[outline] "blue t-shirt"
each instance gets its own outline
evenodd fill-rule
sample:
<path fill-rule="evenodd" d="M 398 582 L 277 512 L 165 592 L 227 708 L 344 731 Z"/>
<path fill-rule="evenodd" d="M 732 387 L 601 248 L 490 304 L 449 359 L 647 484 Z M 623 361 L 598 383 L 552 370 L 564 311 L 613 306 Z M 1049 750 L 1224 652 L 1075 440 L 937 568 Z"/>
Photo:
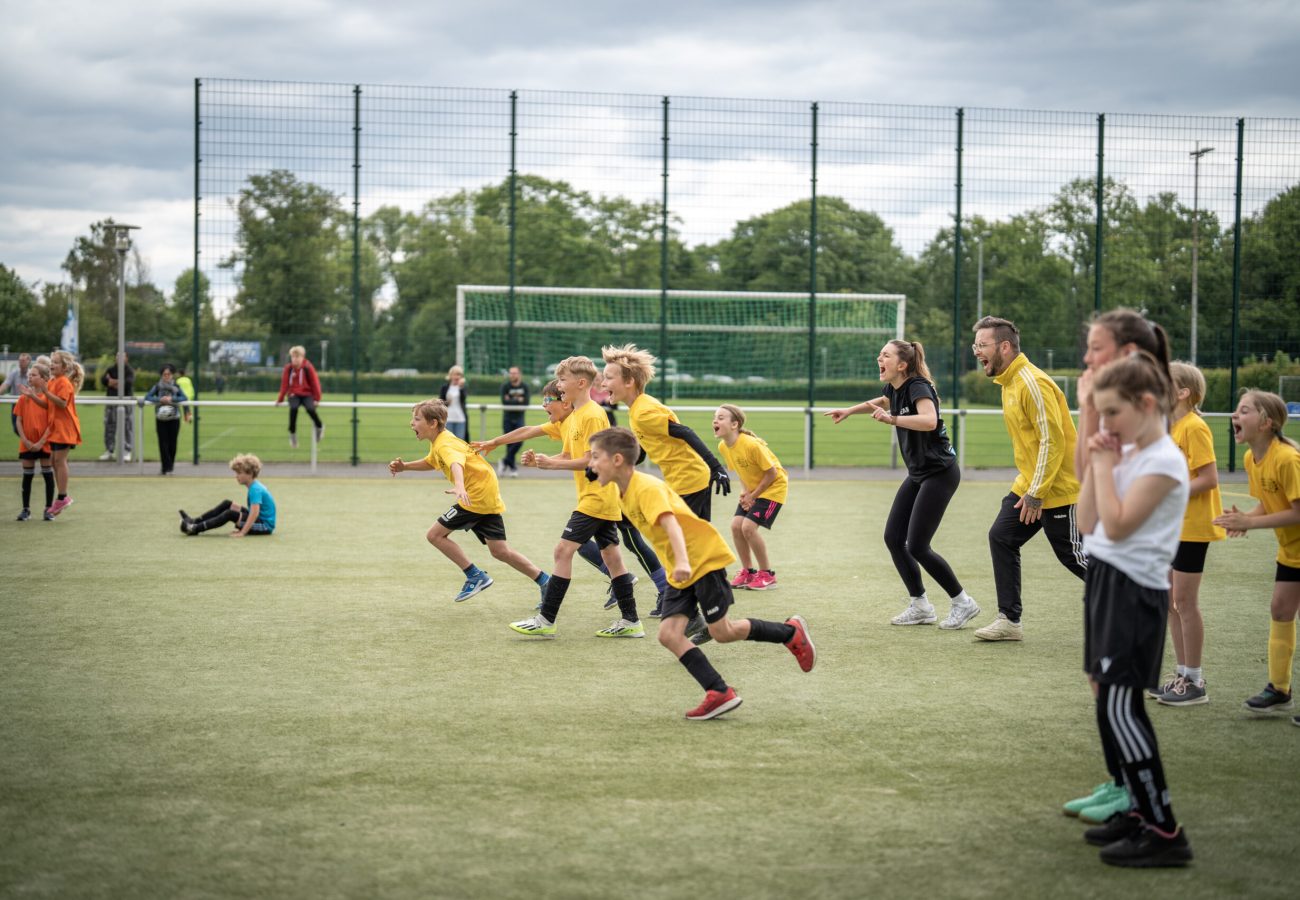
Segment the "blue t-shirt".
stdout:
<path fill-rule="evenodd" d="M 261 482 L 256 479 L 248 485 L 247 506 L 260 505 L 257 524 L 263 525 L 269 530 L 273 530 L 275 526 L 276 510 L 274 499 L 270 493 Z"/>

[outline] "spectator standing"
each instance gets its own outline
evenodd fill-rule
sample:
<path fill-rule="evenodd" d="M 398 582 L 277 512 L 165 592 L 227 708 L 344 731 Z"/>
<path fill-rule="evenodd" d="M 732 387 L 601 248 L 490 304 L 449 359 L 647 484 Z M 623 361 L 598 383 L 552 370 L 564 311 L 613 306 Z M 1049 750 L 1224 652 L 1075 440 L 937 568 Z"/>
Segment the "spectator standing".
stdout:
<path fill-rule="evenodd" d="M 117 422 L 120 417 L 124 419 L 124 434 L 123 453 L 125 462 L 130 462 L 133 449 L 134 418 L 129 407 L 110 405 L 105 407 L 103 420 L 105 452 L 98 457 L 102 461 L 114 459 L 116 454 L 116 440 Z M 124 386 L 119 385 L 117 364 L 106 367 L 99 380 L 106 390 L 106 397 L 134 396 L 135 370 L 129 364 L 126 352 L 116 355 L 122 366 Z"/>

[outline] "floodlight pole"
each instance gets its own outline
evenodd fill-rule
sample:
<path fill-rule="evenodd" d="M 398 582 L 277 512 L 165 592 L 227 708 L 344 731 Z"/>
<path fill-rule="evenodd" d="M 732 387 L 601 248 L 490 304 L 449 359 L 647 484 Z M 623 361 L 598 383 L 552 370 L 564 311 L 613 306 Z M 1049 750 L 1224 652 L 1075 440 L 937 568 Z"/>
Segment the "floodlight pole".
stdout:
<path fill-rule="evenodd" d="M 1214 147 L 1200 148 L 1198 140 L 1195 150 L 1189 154 L 1194 159 L 1194 192 L 1193 215 L 1192 265 L 1191 278 L 1191 320 L 1189 358 L 1191 365 L 1197 365 L 1198 296 L 1199 218 L 1199 166 L 1201 157 L 1213 151 Z"/>
<path fill-rule="evenodd" d="M 118 334 L 116 363 L 117 375 L 117 393 L 119 404 L 114 411 L 115 432 L 114 443 L 116 459 L 119 465 L 125 465 L 125 416 L 131 413 L 126 407 L 120 404 L 120 400 L 126 396 L 125 365 L 125 262 L 132 245 L 129 231 L 138 230 L 138 226 L 119 224 L 111 224 L 106 227 L 111 231 L 112 248 L 117 254 L 119 263 L 118 306 L 118 316 L 117 329 Z"/>

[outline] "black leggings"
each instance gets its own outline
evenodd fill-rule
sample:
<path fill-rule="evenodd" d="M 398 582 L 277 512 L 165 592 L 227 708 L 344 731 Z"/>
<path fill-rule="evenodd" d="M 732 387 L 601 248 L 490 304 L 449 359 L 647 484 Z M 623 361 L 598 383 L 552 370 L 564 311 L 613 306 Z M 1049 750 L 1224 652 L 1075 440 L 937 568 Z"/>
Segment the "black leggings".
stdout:
<path fill-rule="evenodd" d="M 893 559 L 895 566 L 911 597 L 919 597 L 925 590 L 921 573 L 922 566 L 950 597 L 957 597 L 962 591 L 962 586 L 946 561 L 930 547 L 930 543 L 940 524 L 945 511 L 960 482 L 960 468 L 955 464 L 917 484 L 907 477 L 899 487 L 885 527 L 884 539 Z"/>
<path fill-rule="evenodd" d="M 165 420 L 160 419 L 156 421 L 156 428 L 162 472 L 169 473 L 173 471 L 177 452 L 179 434 L 181 423 L 178 417 L 177 419 Z"/>
<path fill-rule="evenodd" d="M 314 398 L 305 396 L 291 395 L 289 399 L 289 432 L 292 434 L 296 433 L 298 410 L 300 406 L 305 409 L 317 428 L 322 427 L 322 422 L 316 411 Z"/>
<path fill-rule="evenodd" d="M 1096 716 L 1107 768 L 1116 781 L 1122 778 L 1143 820 L 1165 832 L 1173 831 L 1177 824 L 1170 804 L 1168 790 L 1154 730 L 1145 708 L 1142 689 L 1134 687 L 1103 683 L 1098 685 L 1096 701 Z"/>
<path fill-rule="evenodd" d="M 635 556 L 648 574 L 652 575 L 663 567 L 656 553 L 626 516 L 617 524 L 624 546 Z M 580 546 L 578 552 L 584 559 L 603 573 L 609 575 L 595 541 L 591 540 Z"/>

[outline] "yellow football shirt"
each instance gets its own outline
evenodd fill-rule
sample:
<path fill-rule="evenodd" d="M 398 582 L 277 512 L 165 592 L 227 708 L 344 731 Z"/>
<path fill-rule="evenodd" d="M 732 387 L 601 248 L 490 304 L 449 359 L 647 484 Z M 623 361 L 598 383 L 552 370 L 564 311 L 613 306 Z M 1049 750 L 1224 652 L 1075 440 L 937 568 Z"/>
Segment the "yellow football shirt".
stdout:
<path fill-rule="evenodd" d="M 610 426 L 604 409 L 596 402 L 587 402 L 570 414 L 563 422 L 563 448 L 569 459 L 578 459 L 588 455 L 591 437 Z M 596 481 L 589 481 L 584 471 L 576 470 L 573 474 L 578 497 L 576 511 L 592 517 L 612 521 L 620 521 L 622 517 L 617 497 L 617 488 L 611 483 L 602 489 Z"/>
<path fill-rule="evenodd" d="M 1266 513 L 1275 513 L 1290 509 L 1295 501 L 1300 499 L 1300 450 L 1279 440 L 1273 440 L 1262 461 L 1256 462 L 1251 449 L 1246 452 L 1244 462 L 1248 475 L 1250 494 L 1260 501 Z M 1276 561 L 1292 568 L 1300 568 L 1300 524 L 1273 529 L 1280 547 Z"/>
<path fill-rule="evenodd" d="M 777 470 L 776 479 L 758 498 L 785 504 L 788 490 L 788 478 L 786 472 L 764 440 L 741 432 L 733 448 L 727 447 L 725 441 L 719 443 L 718 448 L 726 465 L 737 473 L 747 490 L 751 490 L 758 485 L 766 471 L 774 466 Z"/>
<path fill-rule="evenodd" d="M 491 465 L 471 449 L 467 443 L 444 429 L 431 444 L 426 460 L 430 465 L 440 470 L 450 483 L 454 484 L 452 465 L 458 463 L 462 466 L 464 487 L 469 498 L 468 511 L 480 514 L 503 513 L 506 508 L 500 494 L 496 475 Z"/>
<path fill-rule="evenodd" d="M 1199 469 L 1216 463 L 1212 432 L 1201 416 L 1194 412 L 1189 412 L 1171 426 L 1171 437 L 1188 461 L 1190 478 Z M 1189 499 L 1183 521 L 1181 540 L 1191 542 L 1208 542 L 1222 540 L 1227 534 L 1221 527 L 1213 525 L 1213 519 L 1222 514 L 1222 503 L 1218 487 Z"/>
<path fill-rule="evenodd" d="M 681 422 L 675 412 L 656 399 L 643 393 L 628 407 L 630 427 L 645 451 L 648 458 L 660 468 L 664 479 L 673 490 L 682 495 L 695 493 L 708 487 L 710 478 L 709 468 L 695 451 L 684 440 L 668 435 L 669 424 Z"/>
<path fill-rule="evenodd" d="M 679 589 L 689 586 L 707 573 L 723 569 L 735 561 L 735 557 L 714 527 L 691 512 L 679 495 L 661 480 L 644 472 L 634 472 L 627 490 L 621 497 L 622 512 L 653 545 L 669 576 L 669 584 Z M 675 516 L 682 530 L 690 568 L 690 579 L 681 583 L 670 577 L 676 564 L 667 532 L 660 520 L 666 512 Z"/>

